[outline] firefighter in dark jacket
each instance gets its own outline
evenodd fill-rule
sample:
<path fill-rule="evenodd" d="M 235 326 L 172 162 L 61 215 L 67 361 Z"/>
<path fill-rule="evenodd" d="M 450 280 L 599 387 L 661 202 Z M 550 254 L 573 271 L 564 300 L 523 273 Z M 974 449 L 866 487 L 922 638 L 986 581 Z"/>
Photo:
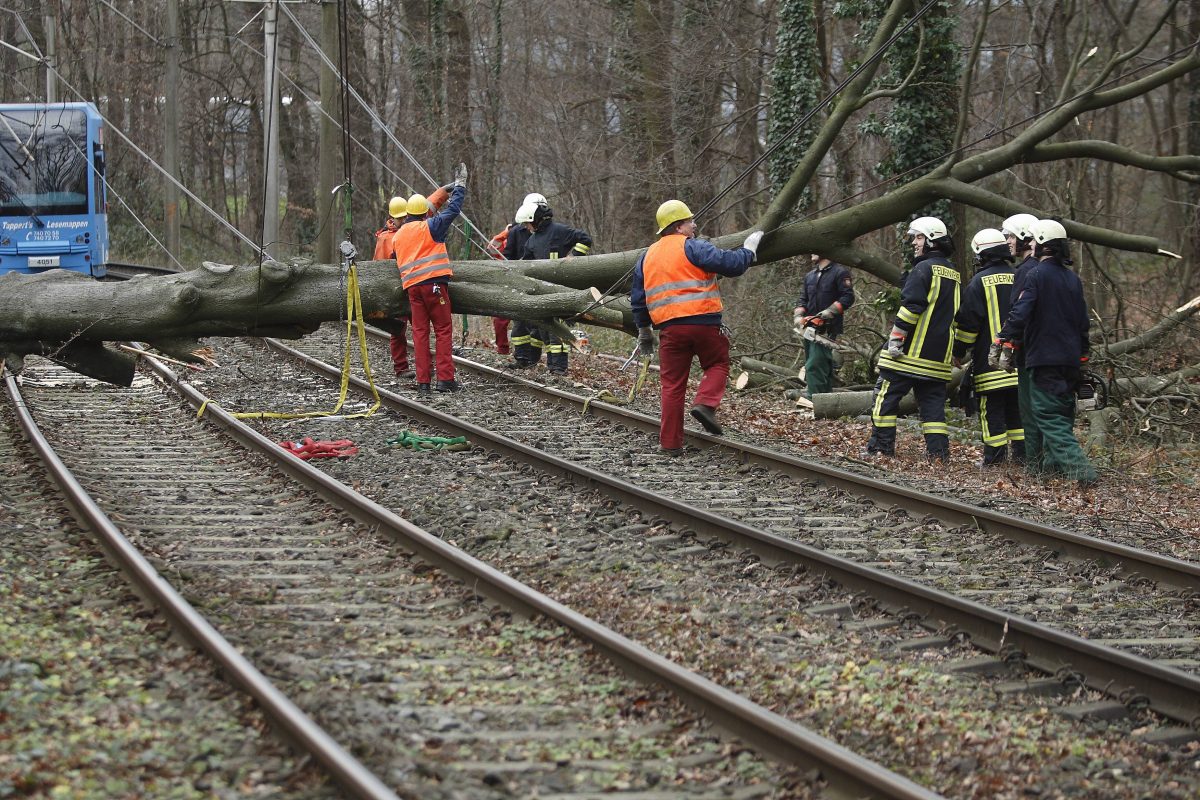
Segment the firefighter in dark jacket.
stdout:
<path fill-rule="evenodd" d="M 529 260 L 568 258 L 588 255 L 593 239 L 584 231 L 553 221 L 553 211 L 548 204 L 541 203 L 536 206 L 530 226 L 531 235 L 525 243 L 523 258 Z M 570 345 L 545 328 L 538 328 L 535 336 L 540 339 L 546 350 L 548 371 L 554 374 L 564 375 L 567 371 Z"/>
<path fill-rule="evenodd" d="M 525 225 L 515 219 L 505 229 L 494 236 L 489 242 L 489 250 L 495 258 L 502 260 L 518 260 L 522 257 L 524 246 L 530 235 Z M 502 317 L 492 317 L 496 345 L 496 353 L 507 356 L 510 352 L 510 343 L 508 329 L 509 319 Z M 546 198 L 539 193 L 531 193 L 526 196 L 517 212 L 520 217 L 521 208 L 528 203 L 546 203 Z"/>
<path fill-rule="evenodd" d="M 723 432 L 715 414 L 724 393 L 730 367 L 729 342 L 721 327 L 722 304 L 717 278 L 721 276 L 735 277 L 744 273 L 754 262 L 763 231 L 749 233 L 741 248 L 726 251 L 696 237 L 697 227 L 690 209 L 680 200 L 667 200 L 656 211 L 659 238 L 635 264 L 631 294 L 632 315 L 638 328 L 639 353 L 648 360 L 654 353 L 654 328 L 660 331 L 660 372 L 661 394 L 660 453 L 673 457 L 683 453 L 683 410 L 692 360 L 698 358 L 703 373 L 690 414 L 710 433 L 720 436 Z"/>
<path fill-rule="evenodd" d="M 913 266 L 903 285 L 900 303 L 887 344 L 879 359 L 879 376 L 872 407 L 873 430 L 866 449 L 868 454 L 894 455 L 897 417 L 901 399 L 911 389 L 916 397 L 928 458 L 949 461 L 948 428 L 945 421 L 946 384 L 951 378 L 952 330 L 960 299 L 960 276 L 950 259 L 954 246 L 943 222 L 935 217 L 921 217 L 911 223 L 907 233 L 913 237 Z"/>
<path fill-rule="evenodd" d="M 984 447 L 983 466 L 997 465 L 1005 461 L 1011 445 L 1014 460 L 1023 461 L 1024 437 L 1017 397 L 1017 375 L 988 364 L 988 355 L 991 345 L 1007 318 L 1011 306 L 1014 272 L 1011 263 L 1013 258 L 1003 232 L 987 227 L 972 237 L 971 248 L 977 257 L 978 270 L 963 292 L 961 305 L 956 316 L 954 355 L 956 361 L 971 352 L 971 378 L 973 390 L 979 401 L 979 416 Z"/>
<path fill-rule="evenodd" d="M 793 323 L 798 330 L 811 326 L 827 339 L 834 340 L 843 331 L 843 314 L 855 301 L 851 275 L 848 269 L 819 254 L 812 254 L 814 268 L 805 276 L 802 290 L 795 309 Z M 813 394 L 832 392 L 833 354 L 830 348 L 815 341 L 806 341 L 805 379 L 807 388 L 806 395 L 811 399 Z"/>
<path fill-rule="evenodd" d="M 1025 432 L 1030 444 L 1026 466 L 1032 472 L 1057 472 L 1088 487 L 1096 482 L 1098 475 L 1081 448 L 1073 430 L 1077 388 L 1090 348 L 1088 333 L 1090 324 L 1081 281 L 1068 267 L 1072 264 L 1065 227 L 1055 220 L 1043 219 L 1031 225 L 1038 263 L 1028 274 L 1006 322 L 994 344 L 997 351 L 1013 347 L 1016 341 L 1025 352 L 1025 363 L 1032 376 L 1030 425 Z M 1041 459 L 1033 460 L 1033 452 L 1041 452 Z"/>
<path fill-rule="evenodd" d="M 1019 295 L 1025 280 L 1039 260 L 1034 256 L 1035 245 L 1031 227 L 1039 220 L 1033 214 L 1019 213 L 1004 220 L 1001 228 L 1016 263 L 1014 282 L 1011 293 L 1014 302 Z M 1017 376 L 1017 390 L 1022 429 L 1031 428 L 1032 400 L 1031 396 L 1032 374 L 1025 366 L 1023 350 L 1018 347 L 1013 352 Z M 1033 450 L 1033 443 L 1026 439 L 1022 456 L 1026 459 L 1041 460 L 1040 440 L 1037 451 Z"/>

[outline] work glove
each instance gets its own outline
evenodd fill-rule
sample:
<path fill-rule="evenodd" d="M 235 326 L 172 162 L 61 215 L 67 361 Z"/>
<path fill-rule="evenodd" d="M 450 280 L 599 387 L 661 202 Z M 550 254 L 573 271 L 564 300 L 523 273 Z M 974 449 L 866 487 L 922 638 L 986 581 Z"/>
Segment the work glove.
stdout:
<path fill-rule="evenodd" d="M 764 235 L 764 231 L 755 231 L 748 235 L 744 242 L 743 247 L 751 251 L 755 258 L 757 257 L 757 249 Z"/>
<path fill-rule="evenodd" d="M 466 187 L 468 174 L 466 164 L 460 162 L 455 171 L 453 185 L 456 187 Z"/>
<path fill-rule="evenodd" d="M 831 321 L 839 314 L 839 310 L 833 306 L 830 307 L 820 312 L 819 318 L 824 321 Z"/>
<path fill-rule="evenodd" d="M 1015 348 L 1011 341 L 996 338 L 989 347 L 988 362 L 989 368 L 1003 370 L 1011 373 L 1015 368 Z"/>
<path fill-rule="evenodd" d="M 793 324 L 795 328 L 799 329 L 804 327 L 808 319 L 808 316 L 804 307 L 798 307 L 794 309 Z"/>
<path fill-rule="evenodd" d="M 443 191 L 448 194 L 452 191 L 455 186 L 455 182 L 452 182 L 440 187 L 442 192 Z"/>
<path fill-rule="evenodd" d="M 641 357 L 646 358 L 653 356 L 655 344 L 653 331 L 651 327 L 643 327 L 638 329 L 638 352 Z"/>
<path fill-rule="evenodd" d="M 907 335 L 904 331 L 894 325 L 889 337 L 886 348 L 889 355 L 894 358 L 898 358 L 904 355 L 904 346 Z"/>

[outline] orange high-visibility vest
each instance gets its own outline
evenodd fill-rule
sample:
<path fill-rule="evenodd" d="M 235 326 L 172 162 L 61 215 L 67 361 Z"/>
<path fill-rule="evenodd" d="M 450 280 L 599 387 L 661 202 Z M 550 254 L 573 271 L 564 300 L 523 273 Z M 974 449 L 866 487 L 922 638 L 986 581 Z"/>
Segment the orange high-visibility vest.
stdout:
<path fill-rule="evenodd" d="M 649 247 L 643 262 L 643 279 L 647 309 L 653 323 L 658 325 L 675 318 L 718 313 L 723 309 L 716 275 L 697 267 L 687 259 L 685 251 L 686 235 L 672 234 L 663 237 Z"/>
<path fill-rule="evenodd" d="M 453 275 L 446 245 L 433 240 L 426 219 L 404 224 L 397 232 L 392 241 L 398 266 L 402 277 L 402 285 L 405 290 L 414 285 L 433 278 Z"/>
<path fill-rule="evenodd" d="M 376 244 L 374 254 L 374 260 L 385 260 L 393 257 L 393 250 L 392 241 L 396 231 L 385 228 L 376 232 Z"/>

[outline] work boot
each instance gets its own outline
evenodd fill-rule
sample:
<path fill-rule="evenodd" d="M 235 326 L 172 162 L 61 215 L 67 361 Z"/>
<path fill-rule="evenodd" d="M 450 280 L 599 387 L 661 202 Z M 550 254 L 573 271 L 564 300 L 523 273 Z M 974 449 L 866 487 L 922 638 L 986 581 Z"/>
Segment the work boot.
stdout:
<path fill-rule="evenodd" d="M 420 393 L 427 394 L 431 392 L 431 387 L 429 383 L 418 383 L 417 386 L 417 391 Z"/>
<path fill-rule="evenodd" d="M 397 371 L 395 374 L 398 380 L 412 379 L 415 375 L 414 369 L 406 368 Z"/>
<path fill-rule="evenodd" d="M 438 380 L 436 388 L 438 392 L 456 392 L 461 391 L 464 387 L 454 379 L 448 381 Z"/>
<path fill-rule="evenodd" d="M 693 417 L 698 420 L 704 429 L 710 433 L 718 436 L 723 435 L 723 429 L 716 419 L 715 409 L 705 405 L 697 405 L 692 407 L 690 412 Z"/>
<path fill-rule="evenodd" d="M 668 457 L 679 457 L 684 454 L 684 450 L 682 447 L 678 448 L 672 448 L 660 447 L 657 454 Z"/>

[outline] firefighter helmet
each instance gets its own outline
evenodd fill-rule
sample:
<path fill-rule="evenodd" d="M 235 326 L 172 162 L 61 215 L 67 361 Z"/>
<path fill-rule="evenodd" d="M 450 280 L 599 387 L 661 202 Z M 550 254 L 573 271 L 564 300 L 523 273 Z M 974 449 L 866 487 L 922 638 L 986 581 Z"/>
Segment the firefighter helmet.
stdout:
<path fill-rule="evenodd" d="M 934 240 L 943 238 L 948 235 L 947 229 L 945 225 L 940 219 L 933 217 L 921 217 L 912 221 L 909 226 L 907 233 L 909 235 L 914 235 L 919 234 L 925 236 L 926 240 L 931 242 Z"/>
<path fill-rule="evenodd" d="M 418 194 L 414 194 L 408 198 L 406 205 L 406 211 L 409 216 L 423 216 L 429 211 L 430 205 L 428 200 L 424 195 Z"/>
<path fill-rule="evenodd" d="M 661 235 L 673 223 L 688 219 L 694 216 L 686 204 L 676 199 L 672 199 L 661 204 L 656 213 L 657 233 Z"/>
<path fill-rule="evenodd" d="M 519 224 L 532 223 L 538 204 L 531 202 L 525 202 L 517 211 L 514 218 L 514 222 Z"/>
<path fill-rule="evenodd" d="M 1007 248 L 1007 244 L 1004 235 L 998 230 L 991 228 L 985 228 L 976 233 L 973 237 L 970 244 L 973 252 L 978 255 L 985 250 L 995 247 L 1003 247 Z"/>
<path fill-rule="evenodd" d="M 544 195 L 537 193 L 531 193 L 526 195 L 523 201 L 523 204 L 529 203 L 540 204 L 546 204 L 547 200 Z"/>
<path fill-rule="evenodd" d="M 1067 233 L 1064 227 L 1060 222 L 1050 219 L 1042 219 L 1037 221 L 1030 226 L 1030 231 L 1035 241 L 1039 244 L 1044 244 L 1049 241 L 1060 239 L 1067 240 Z"/>
<path fill-rule="evenodd" d="M 1001 231 L 1007 235 L 1012 235 L 1018 239 L 1024 240 L 1028 240 L 1032 238 L 1031 226 L 1038 221 L 1036 216 L 1026 213 L 1019 213 L 1009 217 L 1003 221 Z"/>
<path fill-rule="evenodd" d="M 406 212 L 406 201 L 403 197 L 395 196 L 389 201 L 388 208 L 389 217 L 398 218 L 405 216 Z"/>

